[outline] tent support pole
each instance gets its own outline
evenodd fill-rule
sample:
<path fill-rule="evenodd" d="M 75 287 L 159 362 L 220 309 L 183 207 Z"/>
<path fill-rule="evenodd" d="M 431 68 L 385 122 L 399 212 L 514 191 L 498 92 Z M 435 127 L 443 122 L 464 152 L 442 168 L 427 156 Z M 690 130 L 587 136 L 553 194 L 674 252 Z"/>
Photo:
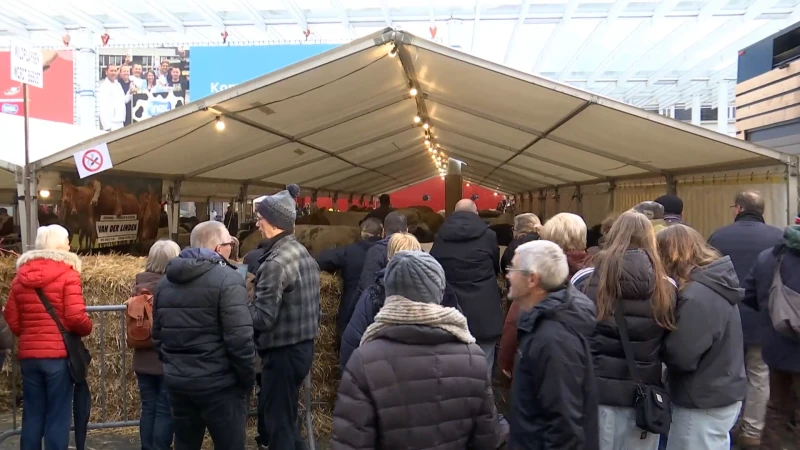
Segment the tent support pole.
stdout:
<path fill-rule="evenodd" d="M 787 194 L 787 225 L 794 225 L 795 221 L 798 216 L 798 202 L 800 202 L 800 192 L 798 192 L 798 156 L 793 156 L 790 162 L 787 166 L 786 182 Z"/>
<path fill-rule="evenodd" d="M 677 181 L 676 181 L 674 176 L 670 174 L 666 174 L 664 177 L 665 179 L 666 187 L 666 191 L 668 195 L 677 195 Z"/>

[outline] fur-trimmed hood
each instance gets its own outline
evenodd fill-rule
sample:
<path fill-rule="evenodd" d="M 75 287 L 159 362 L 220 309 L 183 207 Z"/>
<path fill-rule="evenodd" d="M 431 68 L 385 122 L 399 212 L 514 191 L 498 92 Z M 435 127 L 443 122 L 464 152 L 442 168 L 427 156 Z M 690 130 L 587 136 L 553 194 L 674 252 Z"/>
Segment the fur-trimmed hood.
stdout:
<path fill-rule="evenodd" d="M 50 250 L 33 250 L 25 253 L 19 257 L 16 264 L 17 270 L 17 276 L 21 282 L 25 285 L 33 288 L 42 287 L 50 283 L 59 277 L 65 272 L 71 270 L 81 273 L 81 261 L 78 255 L 70 252 Z"/>

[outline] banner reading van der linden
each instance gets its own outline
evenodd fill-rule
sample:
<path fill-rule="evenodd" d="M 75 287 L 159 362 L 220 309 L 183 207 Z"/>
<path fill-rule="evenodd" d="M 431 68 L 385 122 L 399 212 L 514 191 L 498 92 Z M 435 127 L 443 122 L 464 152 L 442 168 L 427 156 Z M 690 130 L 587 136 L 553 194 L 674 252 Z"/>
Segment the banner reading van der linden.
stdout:
<path fill-rule="evenodd" d="M 191 92 L 192 100 L 197 100 L 293 64 L 325 52 L 339 46 L 334 44 L 301 44 L 297 45 L 239 46 L 227 46 L 191 47 L 191 67 L 192 83 Z"/>

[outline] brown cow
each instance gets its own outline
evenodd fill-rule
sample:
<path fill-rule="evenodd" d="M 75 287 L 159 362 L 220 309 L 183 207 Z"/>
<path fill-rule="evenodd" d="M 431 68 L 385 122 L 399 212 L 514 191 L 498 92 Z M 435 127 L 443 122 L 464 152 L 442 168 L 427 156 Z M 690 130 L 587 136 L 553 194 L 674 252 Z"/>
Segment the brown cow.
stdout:
<path fill-rule="evenodd" d="M 140 203 L 136 196 L 126 192 L 122 186 L 117 186 L 116 190 L 117 194 L 117 206 L 115 215 L 119 216 L 124 215 L 135 215 L 140 216 Z"/>
<path fill-rule="evenodd" d="M 140 241 L 150 240 L 155 239 L 158 233 L 158 228 L 161 209 L 160 196 L 149 190 L 139 195 L 139 202 L 141 214 L 139 221 L 139 230 L 138 237 Z"/>
<path fill-rule="evenodd" d="M 64 224 L 68 221 L 66 216 L 78 216 L 78 221 L 70 220 L 77 228 L 79 239 L 79 249 L 92 247 L 96 238 L 95 221 L 95 205 L 99 198 L 100 186 L 99 182 L 91 180 L 84 186 L 75 186 L 70 180 L 62 179 L 62 191 L 61 202 L 59 210 L 59 218 Z"/>

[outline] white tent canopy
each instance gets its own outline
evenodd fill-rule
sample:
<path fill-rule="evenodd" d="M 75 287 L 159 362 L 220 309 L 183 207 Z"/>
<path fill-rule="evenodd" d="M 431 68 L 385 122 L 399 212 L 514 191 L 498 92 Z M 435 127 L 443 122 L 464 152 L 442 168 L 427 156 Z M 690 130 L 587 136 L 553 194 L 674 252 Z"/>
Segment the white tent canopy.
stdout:
<path fill-rule="evenodd" d="M 148 120 L 96 138 L 41 160 L 40 167 L 75 171 L 73 152 L 106 141 L 116 173 L 220 185 L 249 185 L 251 194 L 259 194 L 258 187 L 276 188 L 295 182 L 307 192 L 378 195 L 436 176 L 438 172 L 425 147 L 422 123 L 428 122 L 434 140 L 447 155 L 466 163 L 462 170 L 465 180 L 512 194 L 553 186 L 579 185 L 614 180 L 636 179 L 793 163 L 793 157 L 711 131 L 654 114 L 559 83 L 491 63 L 401 31 L 387 29 Z M 219 132 L 213 124 L 221 116 L 228 126 Z M 414 98 L 408 91 L 413 85 L 420 93 Z M 412 121 L 416 114 L 423 118 L 419 124 Z"/>
<path fill-rule="evenodd" d="M 93 128 L 88 128 L 70 124 L 30 118 L 29 123 L 29 153 L 30 161 L 37 161 L 104 133 L 103 131 Z M 24 166 L 24 116 L 5 114 L 0 113 L 0 133 L 3 137 L 3 142 L 0 148 L 0 159 L 7 162 L 20 167 Z"/>

